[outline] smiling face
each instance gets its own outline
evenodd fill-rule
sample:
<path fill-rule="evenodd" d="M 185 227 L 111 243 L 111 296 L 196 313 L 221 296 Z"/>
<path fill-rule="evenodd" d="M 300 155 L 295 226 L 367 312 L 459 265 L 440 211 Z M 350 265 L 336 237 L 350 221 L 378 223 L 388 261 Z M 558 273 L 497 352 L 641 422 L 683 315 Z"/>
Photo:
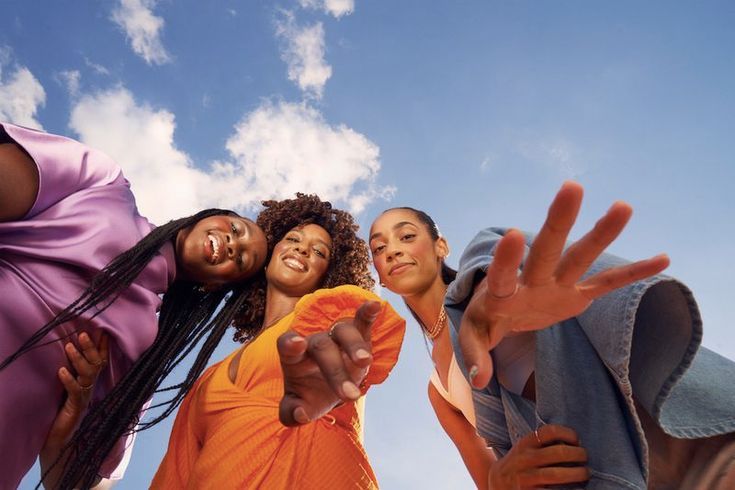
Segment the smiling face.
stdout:
<path fill-rule="evenodd" d="M 263 268 L 267 253 L 267 242 L 263 231 L 251 220 L 234 215 L 218 215 L 202 219 L 194 225 L 179 231 L 176 240 L 177 273 L 181 278 L 215 288 L 222 285 L 247 279 Z"/>
<path fill-rule="evenodd" d="M 329 267 L 332 250 L 332 240 L 328 232 L 321 226 L 314 224 L 309 224 L 291 229 L 275 246 L 265 274 L 270 287 L 274 287 L 291 297 L 299 297 L 312 292 L 319 288 L 323 281 Z"/>
<path fill-rule="evenodd" d="M 386 211 L 375 220 L 371 226 L 369 244 L 374 265 L 378 273 L 381 283 L 391 291 L 403 296 L 410 296 L 424 292 L 441 279 L 441 261 L 449 253 L 446 241 L 442 238 L 433 239 L 426 224 L 419 220 L 414 211 L 400 208 Z"/>

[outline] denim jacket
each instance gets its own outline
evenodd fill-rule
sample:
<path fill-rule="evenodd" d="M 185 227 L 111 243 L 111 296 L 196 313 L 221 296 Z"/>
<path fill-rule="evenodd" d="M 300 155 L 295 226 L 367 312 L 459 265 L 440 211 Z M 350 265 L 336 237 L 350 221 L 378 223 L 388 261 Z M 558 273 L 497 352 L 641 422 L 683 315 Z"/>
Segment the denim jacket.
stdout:
<path fill-rule="evenodd" d="M 584 313 L 537 332 L 535 366 L 536 404 L 505 389 L 494 377 L 486 388 L 473 391 L 478 433 L 502 456 L 517 440 L 543 424 L 552 423 L 574 428 L 588 453 L 591 477 L 587 489 L 645 489 L 648 476 L 648 457 L 647 444 L 633 404 L 633 396 L 667 434 L 679 438 L 697 438 L 735 432 L 735 363 L 701 346 L 702 324 L 695 300 L 686 286 L 670 277 L 658 275 L 617 290 L 595 301 Z M 467 374 L 457 336 L 462 315 L 476 283 L 483 276 L 492 258 L 494 246 L 508 230 L 492 228 L 480 231 L 461 256 L 457 278 L 450 285 L 445 299 L 454 351 L 462 370 Z M 627 262 L 606 253 L 594 263 L 587 275 Z M 646 304 L 646 318 L 637 318 L 644 300 Z M 533 236 L 526 234 L 526 244 L 531 245 Z"/>

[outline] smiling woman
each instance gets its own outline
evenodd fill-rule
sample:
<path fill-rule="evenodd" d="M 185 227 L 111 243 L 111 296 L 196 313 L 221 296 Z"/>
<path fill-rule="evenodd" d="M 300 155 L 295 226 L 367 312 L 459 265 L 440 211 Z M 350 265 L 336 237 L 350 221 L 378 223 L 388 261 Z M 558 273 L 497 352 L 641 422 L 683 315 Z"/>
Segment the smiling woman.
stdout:
<path fill-rule="evenodd" d="M 125 468 L 124 452 L 131 448 L 132 432 L 145 404 L 176 364 L 201 340 L 206 339 L 186 380 L 178 386 L 160 415 L 141 425 L 149 428 L 174 410 L 204 366 L 237 311 L 249 303 L 248 279 L 261 272 L 267 256 L 266 236 L 255 223 L 226 210 L 210 209 L 156 228 L 138 214 L 130 188 L 120 169 L 109 157 L 76 141 L 4 123 L 0 127 L 0 320 L 0 413 L 4 414 L 0 430 L 0 488 L 15 488 L 41 452 L 44 471 L 59 462 L 66 472 L 58 488 L 88 487 L 101 477 L 120 478 Z M 109 339 L 109 359 L 101 366 L 95 386 L 75 372 L 79 386 L 92 392 L 91 408 L 77 431 L 55 439 L 53 448 L 44 443 L 63 400 L 67 378 L 59 368 L 75 371 L 66 356 L 74 342 L 85 357 L 92 351 L 87 341 L 98 343 L 106 335 Z M 43 483 L 57 489 L 56 480 L 46 478 Z M 69 438 L 71 446 L 67 454 L 64 445 Z M 86 358 L 89 363 L 98 364 L 99 359 Z"/>
<path fill-rule="evenodd" d="M 254 304 L 237 320 L 238 338 L 249 342 L 203 374 L 180 408 L 171 436 L 167 453 L 152 483 L 151 488 L 267 488 L 271 489 L 376 488 L 376 479 L 362 445 L 362 422 L 361 397 L 371 385 L 382 382 L 396 362 L 406 324 L 388 304 L 366 290 L 374 285 L 369 270 L 366 244 L 356 236 L 357 227 L 350 215 L 313 196 L 299 195 L 295 200 L 267 201 L 258 221 L 273 247 L 263 283 L 253 286 L 261 291 L 263 302 Z M 360 387 L 348 380 L 339 388 L 349 401 L 315 419 L 314 423 L 296 427 L 284 427 L 279 421 L 279 400 L 284 394 L 283 367 L 279 362 L 277 338 L 289 330 L 301 335 L 313 335 L 309 351 L 318 356 L 329 356 L 335 353 L 321 348 L 332 335 L 339 336 L 340 324 L 347 318 L 369 316 L 363 303 L 371 301 L 367 306 L 372 308 L 372 365 L 365 381 Z M 353 367 L 362 377 L 366 374 L 359 365 L 371 359 L 366 353 Z M 314 369 L 301 364 L 301 373 Z"/>

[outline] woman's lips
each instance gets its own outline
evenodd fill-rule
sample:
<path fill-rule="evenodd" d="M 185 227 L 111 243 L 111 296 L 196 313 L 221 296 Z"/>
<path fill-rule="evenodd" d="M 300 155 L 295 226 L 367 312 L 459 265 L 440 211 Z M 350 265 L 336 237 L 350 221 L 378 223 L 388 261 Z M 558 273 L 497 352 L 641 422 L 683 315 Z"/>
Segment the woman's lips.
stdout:
<path fill-rule="evenodd" d="M 412 263 L 400 263 L 402 264 L 397 264 L 392 267 L 389 271 L 389 275 L 397 275 L 401 274 L 407 270 L 410 266 L 415 265 Z"/>

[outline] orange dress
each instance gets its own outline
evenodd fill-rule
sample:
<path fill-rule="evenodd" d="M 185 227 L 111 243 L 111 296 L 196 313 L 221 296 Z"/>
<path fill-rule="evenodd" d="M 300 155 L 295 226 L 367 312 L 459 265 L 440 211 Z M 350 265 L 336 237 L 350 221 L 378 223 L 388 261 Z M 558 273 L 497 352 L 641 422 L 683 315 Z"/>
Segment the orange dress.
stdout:
<path fill-rule="evenodd" d="M 231 381 L 228 374 L 230 363 L 239 350 L 208 369 L 195 384 L 179 409 L 172 431 L 167 452 L 150 487 L 154 489 L 230 489 L 253 488 L 276 489 L 377 489 L 377 482 L 362 444 L 359 402 L 345 403 L 314 422 L 294 428 L 283 427 L 278 418 L 278 405 L 283 393 L 283 378 L 276 346 L 277 337 L 291 328 L 303 336 L 328 329 L 335 320 L 352 315 L 365 300 L 380 300 L 383 306 L 372 328 L 373 360 L 362 393 L 371 385 L 381 383 L 396 363 L 405 330 L 405 322 L 389 305 L 373 294 L 355 286 L 341 286 L 316 292 L 302 298 L 291 313 L 244 346 L 235 382 Z"/>

